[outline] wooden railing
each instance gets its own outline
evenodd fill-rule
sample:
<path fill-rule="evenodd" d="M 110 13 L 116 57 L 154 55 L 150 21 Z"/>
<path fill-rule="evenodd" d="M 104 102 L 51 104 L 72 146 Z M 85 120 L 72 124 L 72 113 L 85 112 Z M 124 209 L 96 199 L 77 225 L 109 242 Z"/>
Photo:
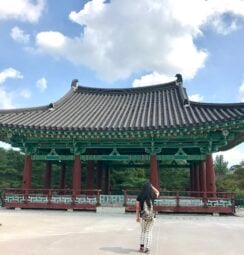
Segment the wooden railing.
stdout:
<path fill-rule="evenodd" d="M 117 194 L 101 194 L 101 190 L 95 189 L 90 190 L 86 189 L 77 190 L 75 191 L 71 189 L 28 189 L 25 190 L 21 189 L 5 189 L 3 193 L 3 200 L 6 208 L 14 208 L 18 207 L 23 208 L 36 208 L 59 209 L 75 209 L 96 210 L 96 206 L 114 206 L 112 205 L 124 206 L 127 211 L 135 211 L 136 198 L 140 191 L 138 190 L 123 190 L 124 194 L 119 195 Z M 235 213 L 235 194 L 226 192 L 206 192 L 184 191 L 161 191 L 159 198 L 155 199 L 154 204 L 155 210 L 161 212 L 204 212 L 209 213 L 214 212 L 231 213 Z"/>
<path fill-rule="evenodd" d="M 6 208 L 13 208 L 17 207 L 24 208 L 36 208 L 59 209 L 94 209 L 100 205 L 100 194 L 101 190 L 95 189 L 91 190 L 91 189 L 72 190 L 72 189 L 14 189 L 5 189 L 3 193 L 3 197 L 4 203 Z"/>
<path fill-rule="evenodd" d="M 235 194 L 228 192 L 207 192 L 185 191 L 161 191 L 159 197 L 154 199 L 154 206 L 155 210 L 159 211 L 174 212 L 214 212 L 231 213 L 235 213 Z M 135 211 L 135 203 L 137 195 L 140 192 L 137 190 L 124 190 L 125 200 L 124 204 L 128 211 Z"/>

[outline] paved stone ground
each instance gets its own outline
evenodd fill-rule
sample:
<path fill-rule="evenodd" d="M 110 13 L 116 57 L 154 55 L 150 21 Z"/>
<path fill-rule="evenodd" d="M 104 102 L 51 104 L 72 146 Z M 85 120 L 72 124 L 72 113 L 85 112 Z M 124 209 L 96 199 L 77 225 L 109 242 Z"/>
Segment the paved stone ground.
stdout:
<path fill-rule="evenodd" d="M 127 254 L 131 255 L 138 254 L 138 245 L 140 229 L 140 225 L 136 223 L 134 214 L 98 214 L 90 212 L 47 211 L 23 210 L 19 211 L 0 209 L 0 245 L 0 255 L 65 255 L 69 254 L 76 255 L 108 255 Z M 244 254 L 244 218 L 233 216 L 214 216 L 165 214 L 158 215 L 153 232 L 153 242 L 151 254 L 160 255 L 240 255 Z"/>

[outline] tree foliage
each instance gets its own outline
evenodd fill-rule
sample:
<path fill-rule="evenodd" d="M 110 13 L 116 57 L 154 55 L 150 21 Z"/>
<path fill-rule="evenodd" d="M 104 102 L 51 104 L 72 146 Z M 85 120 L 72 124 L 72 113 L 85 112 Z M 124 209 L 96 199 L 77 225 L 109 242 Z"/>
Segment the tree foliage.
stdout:
<path fill-rule="evenodd" d="M 224 191 L 235 192 L 237 198 L 244 198 L 244 161 L 241 162 L 241 163 L 230 168 L 232 169 L 230 171 L 229 169 L 225 175 L 222 175 L 222 178 L 218 179 L 217 182 L 217 187 L 218 191 Z"/>
<path fill-rule="evenodd" d="M 0 188 L 10 188 L 8 187 L 15 188 L 20 187 L 21 183 L 22 171 L 20 167 L 23 163 L 23 155 L 22 155 L 18 152 L 11 150 L 7 151 L 1 148 L 0 149 Z"/>
<path fill-rule="evenodd" d="M 228 161 L 226 161 L 224 160 L 224 156 L 222 155 L 217 155 L 214 162 L 214 166 L 217 178 L 221 178 L 225 176 L 228 172 L 229 171 L 228 166 Z"/>
<path fill-rule="evenodd" d="M 179 168 L 174 168 L 174 166 L 171 167 L 173 168 L 161 168 L 159 169 L 160 179 L 160 186 L 161 190 L 170 191 L 180 191 L 189 190 L 189 184 L 190 178 L 189 169 Z"/>
<path fill-rule="evenodd" d="M 140 189 L 145 182 L 149 180 L 149 166 L 145 167 L 135 166 L 137 167 L 132 167 L 114 168 L 112 169 L 111 178 L 111 185 L 114 190 L 121 190 L 126 188 L 128 189 L 132 188 L 136 188 Z M 173 162 L 163 162 L 159 167 L 159 172 L 160 186 L 161 190 L 170 191 L 183 191 L 189 189 L 189 169 L 179 168 L 174 167 L 174 164 L 172 164 L 172 167 L 164 167 L 164 165 L 169 165 Z M 127 164 L 125 161 L 125 166 Z"/>
<path fill-rule="evenodd" d="M 22 182 L 24 162 L 24 155 L 18 151 L 10 150 L 6 150 L 0 147 L 0 189 L 9 188 L 19 188 L 22 186 Z M 39 161 L 32 161 L 32 184 L 33 188 L 43 188 L 43 182 L 44 170 L 46 166 L 45 162 Z M 52 188 L 59 188 L 60 171 L 61 165 L 58 163 L 52 165 Z M 71 171 L 72 167 L 71 164 L 67 164 L 67 168 L 66 181 L 67 187 L 70 187 L 71 183 Z"/>
<path fill-rule="evenodd" d="M 118 168 L 112 168 L 111 174 L 110 177 L 110 184 L 113 191 L 121 192 L 124 189 L 137 189 L 141 188 L 144 183 L 148 180 L 148 175 L 146 170 L 142 168 L 132 167 L 126 168 L 122 168 L 116 167 Z"/>

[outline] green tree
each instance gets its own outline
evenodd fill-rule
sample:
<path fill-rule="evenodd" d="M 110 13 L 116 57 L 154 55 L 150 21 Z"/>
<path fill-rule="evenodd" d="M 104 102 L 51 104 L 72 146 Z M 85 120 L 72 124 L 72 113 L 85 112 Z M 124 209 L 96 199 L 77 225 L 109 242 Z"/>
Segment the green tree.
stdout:
<path fill-rule="evenodd" d="M 16 188 L 21 187 L 22 172 L 23 162 L 23 155 L 20 154 L 20 152 L 12 150 L 5 150 L 2 148 L 0 148 L 0 188 L 5 188 L 14 187 Z"/>
<path fill-rule="evenodd" d="M 143 168 L 138 166 L 139 167 L 133 167 L 129 166 L 127 167 L 112 167 L 111 169 L 110 182 L 112 189 L 117 191 L 118 192 L 124 189 L 140 189 L 144 183 L 148 180 L 148 175 L 147 171 Z"/>
<path fill-rule="evenodd" d="M 217 181 L 217 185 L 218 191 L 223 191 L 227 192 L 228 191 L 235 192 L 237 198 L 244 198 L 244 162 L 243 160 L 240 164 L 236 165 L 233 167 L 232 168 L 231 174 L 227 174 Z"/>
<path fill-rule="evenodd" d="M 228 166 L 228 161 L 226 161 L 224 160 L 224 156 L 222 155 L 217 155 L 214 162 L 214 166 L 217 178 L 217 179 L 219 178 L 223 178 L 228 172 L 229 171 Z"/>

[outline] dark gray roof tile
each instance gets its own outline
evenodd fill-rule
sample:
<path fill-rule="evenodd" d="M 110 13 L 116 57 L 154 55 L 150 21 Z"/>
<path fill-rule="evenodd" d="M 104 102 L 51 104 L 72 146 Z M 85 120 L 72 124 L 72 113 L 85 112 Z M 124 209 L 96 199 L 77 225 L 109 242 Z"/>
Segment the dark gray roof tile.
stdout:
<path fill-rule="evenodd" d="M 54 104 L 54 110 L 48 106 L 0 111 L 0 126 L 14 127 L 33 128 L 46 130 L 50 129 L 67 130 L 134 130 L 157 129 L 164 129 L 182 127 L 190 127 L 202 125 L 208 123 L 224 123 L 227 121 L 244 119 L 244 104 L 214 104 L 191 102 L 187 106 L 188 98 L 181 84 L 174 82 L 170 83 L 140 88 L 118 89 L 99 89 L 95 88 L 79 87 L 75 90 L 72 88 L 67 94 Z"/>

